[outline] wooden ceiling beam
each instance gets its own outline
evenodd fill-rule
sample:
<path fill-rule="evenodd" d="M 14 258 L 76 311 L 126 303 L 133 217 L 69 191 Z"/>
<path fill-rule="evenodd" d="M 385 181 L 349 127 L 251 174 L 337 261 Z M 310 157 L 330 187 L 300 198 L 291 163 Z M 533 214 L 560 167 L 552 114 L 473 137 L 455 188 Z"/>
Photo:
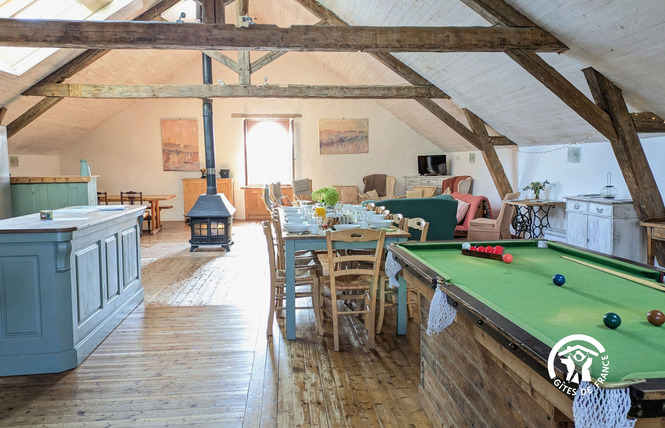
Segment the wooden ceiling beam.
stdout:
<path fill-rule="evenodd" d="M 511 140 L 504 136 L 490 136 L 490 140 L 493 145 L 496 146 L 516 146 L 518 145 Z"/>
<path fill-rule="evenodd" d="M 238 62 L 237 62 L 221 52 L 212 50 L 203 50 L 202 52 L 206 55 L 220 63 L 224 65 L 236 73 L 240 72 L 239 71 L 239 66 Z"/>
<path fill-rule="evenodd" d="M 82 53 L 40 81 L 38 84 L 47 83 L 60 83 L 82 70 L 111 51 L 106 49 L 92 49 Z M 45 99 L 43 102 L 37 104 L 10 123 L 7 127 L 8 138 L 11 137 L 58 103 L 58 101 Z M 181 1 L 179 0 L 162 0 L 135 18 L 136 21 L 148 21 L 161 18 L 161 14 Z"/>
<path fill-rule="evenodd" d="M 439 105 L 428 99 L 416 99 L 419 103 L 448 126 L 469 142 L 475 147 L 482 150 L 474 134 L 465 126 Z M 391 54 L 380 52 L 372 52 L 371 55 L 395 73 L 410 83 L 416 85 L 434 85 L 418 73 Z M 316 0 L 295 0 L 318 18 L 331 25 L 344 26 L 348 26 L 347 23 L 334 13 L 321 4 Z M 502 145 L 517 145 L 508 138 L 503 136 L 491 138 L 501 138 Z M 446 99 L 450 97 L 446 93 Z"/>
<path fill-rule="evenodd" d="M 482 148 L 475 134 L 444 109 L 432 100 L 423 98 L 417 98 L 416 100 L 424 107 L 434 115 L 455 131 L 477 149 L 482 151 Z"/>
<path fill-rule="evenodd" d="M 505 195 L 513 192 L 512 188 L 501 162 L 488 134 L 485 122 L 468 109 L 463 109 L 468 122 L 472 130 L 476 136 L 477 140 L 481 147 L 481 151 L 500 198 L 504 199 Z"/>
<path fill-rule="evenodd" d="M 288 52 L 289 51 L 274 51 L 264 55 L 250 64 L 250 73 L 253 73 L 257 71 L 272 62 L 276 60 Z"/>
<path fill-rule="evenodd" d="M 665 132 L 665 121 L 660 117 L 654 113 L 650 112 L 644 112 L 640 113 L 630 113 L 638 133 L 661 133 Z"/>
<path fill-rule="evenodd" d="M 643 221 L 650 218 L 660 218 L 665 217 L 665 204 L 662 197 L 636 130 L 633 119 L 629 113 L 620 89 L 604 76 L 593 68 L 582 69 L 597 105 L 608 113 L 616 130 L 617 138 L 609 140 L 616 157 L 634 204 L 638 217 Z M 656 258 L 661 266 L 665 265 L 665 242 L 659 241 L 656 244 Z"/>
<path fill-rule="evenodd" d="M 560 52 L 566 49 L 564 45 L 540 28 L 482 27 L 373 27 L 305 25 L 282 28 L 272 25 L 252 25 L 243 29 L 229 24 L 189 24 L 158 22 L 35 20 L 1 18 L 0 23 L 0 44 L 6 46 L 102 49 L 255 50 L 275 50 L 349 52 L 361 51 L 372 52 L 501 52 L 511 49 L 530 49 L 547 52 Z"/>
<path fill-rule="evenodd" d="M 518 48 L 505 51 L 507 55 L 544 85 L 599 132 L 609 139 L 615 139 L 616 135 L 609 116 L 557 71 L 531 50 Z M 492 24 L 510 26 L 514 28 L 525 27 L 530 28 L 537 25 L 503 0 L 460 0 Z"/>
<path fill-rule="evenodd" d="M 10 138 L 35 120 L 36 119 L 65 98 L 59 97 L 46 97 L 40 101 L 34 106 L 7 125 L 7 137 Z"/>
<path fill-rule="evenodd" d="M 602 110 L 555 69 L 548 64 L 534 52 L 520 49 L 513 49 L 506 52 L 507 55 L 551 91 L 560 99 L 598 131 L 605 136 L 609 140 L 616 139 L 616 133 L 608 114 Z"/>
<path fill-rule="evenodd" d="M 353 86 L 325 85 L 262 85 L 258 86 L 248 85 L 168 85 L 164 84 L 144 85 L 111 85 L 89 84 L 59 84 L 52 83 L 38 85 L 24 92 L 23 95 L 34 96 L 105 99 L 168 98 L 319 98 L 340 99 L 344 98 L 353 99 L 407 99 L 438 98 L 446 95 L 434 86 L 416 86 L 412 85 L 400 86 L 361 85 Z"/>
<path fill-rule="evenodd" d="M 0 127 L 2 124 L 2 122 L 8 110 L 7 107 L 3 107 L 1 108 L 0 109 Z"/>

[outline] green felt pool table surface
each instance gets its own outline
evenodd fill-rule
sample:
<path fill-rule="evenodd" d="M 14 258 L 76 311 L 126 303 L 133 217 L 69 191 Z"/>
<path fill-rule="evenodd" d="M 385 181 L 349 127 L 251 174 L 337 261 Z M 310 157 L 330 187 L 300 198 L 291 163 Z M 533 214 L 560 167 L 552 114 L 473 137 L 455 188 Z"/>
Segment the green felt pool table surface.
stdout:
<path fill-rule="evenodd" d="M 604 346 L 611 360 L 611 369 L 606 382 L 616 382 L 633 379 L 665 378 L 665 325 L 658 327 L 647 322 L 646 313 L 654 308 L 665 313 L 665 291 L 658 290 L 561 258 L 564 255 L 639 277 L 646 278 L 658 286 L 660 271 L 551 242 L 547 248 L 538 248 L 536 241 L 515 241 L 485 243 L 491 245 L 501 245 L 515 258 L 510 264 L 495 260 L 461 255 L 461 243 L 399 244 L 415 262 L 422 263 L 462 290 L 480 301 L 551 348 L 561 339 L 571 334 L 583 334 L 593 337 Z M 603 314 L 614 312 L 620 315 L 622 323 L 616 330 L 608 329 L 603 322 Z M 556 274 L 563 274 L 567 280 L 563 286 L 554 285 L 551 278 Z M 592 376 L 597 377 L 600 370 L 600 361 L 595 361 L 591 369 Z"/>

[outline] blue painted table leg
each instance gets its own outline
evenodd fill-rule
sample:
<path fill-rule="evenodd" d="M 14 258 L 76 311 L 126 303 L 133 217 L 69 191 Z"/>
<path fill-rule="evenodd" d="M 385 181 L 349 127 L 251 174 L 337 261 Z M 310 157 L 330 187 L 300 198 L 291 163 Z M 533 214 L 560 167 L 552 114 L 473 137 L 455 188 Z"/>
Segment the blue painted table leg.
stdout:
<path fill-rule="evenodd" d="M 295 323 L 296 319 L 295 314 L 295 240 L 285 240 L 285 266 L 286 270 L 285 275 L 286 287 L 286 339 L 295 339 L 296 335 Z"/>
<path fill-rule="evenodd" d="M 408 319 L 407 312 L 407 282 L 403 277 L 398 275 L 399 285 L 397 292 L 397 334 L 402 335 L 407 333 L 407 323 Z"/>

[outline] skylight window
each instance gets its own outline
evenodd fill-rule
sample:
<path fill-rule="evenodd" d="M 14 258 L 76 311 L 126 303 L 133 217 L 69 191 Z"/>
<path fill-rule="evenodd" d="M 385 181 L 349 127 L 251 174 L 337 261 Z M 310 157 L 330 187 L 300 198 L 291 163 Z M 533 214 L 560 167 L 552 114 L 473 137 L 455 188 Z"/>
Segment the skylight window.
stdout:
<path fill-rule="evenodd" d="M 104 20 L 121 8 L 128 4 L 132 0 L 0 0 L 0 18 L 32 19 Z M 18 76 L 24 73 L 58 50 L 57 48 L 40 48 L 8 47 L 0 46 L 0 71 Z"/>

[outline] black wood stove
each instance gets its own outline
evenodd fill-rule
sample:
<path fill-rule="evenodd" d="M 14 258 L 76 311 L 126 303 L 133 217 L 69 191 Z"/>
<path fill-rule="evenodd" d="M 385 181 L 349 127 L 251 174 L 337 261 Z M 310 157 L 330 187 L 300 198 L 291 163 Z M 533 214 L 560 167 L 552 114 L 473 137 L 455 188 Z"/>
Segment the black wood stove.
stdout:
<path fill-rule="evenodd" d="M 215 163 L 214 137 L 211 99 L 203 99 L 203 122 L 205 149 L 207 189 L 205 194 L 200 195 L 193 207 L 186 215 L 190 220 L 191 235 L 190 244 L 190 252 L 202 245 L 221 245 L 225 250 L 230 251 L 230 247 L 233 243 L 232 238 L 232 217 L 236 210 L 223 193 L 218 195 L 217 190 Z M 212 84 L 211 61 L 209 57 L 203 54 L 203 76 L 204 84 Z"/>
<path fill-rule="evenodd" d="M 197 200 L 195 204 L 187 215 L 190 220 L 191 237 L 190 242 L 190 252 L 201 245 L 219 245 L 228 251 L 233 243 L 232 236 L 232 217 L 236 210 L 228 200 L 224 194 L 202 194 Z"/>

